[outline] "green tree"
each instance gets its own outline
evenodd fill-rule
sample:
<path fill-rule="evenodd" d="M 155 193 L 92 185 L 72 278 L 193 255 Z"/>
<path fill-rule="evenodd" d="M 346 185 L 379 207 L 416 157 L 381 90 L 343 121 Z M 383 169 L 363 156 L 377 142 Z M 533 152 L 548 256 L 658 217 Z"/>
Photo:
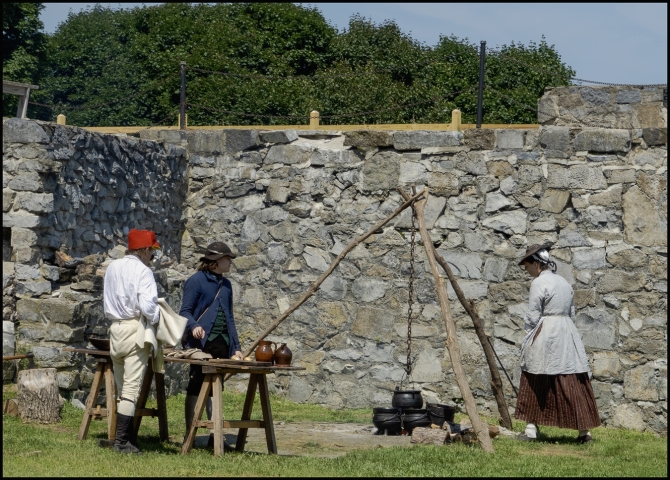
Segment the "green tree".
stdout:
<path fill-rule="evenodd" d="M 43 3 L 4 3 L 2 7 L 3 19 L 3 79 L 12 81 L 35 84 L 39 83 L 44 65 L 47 41 L 46 35 L 42 31 L 44 27 L 39 18 L 40 13 L 44 8 Z M 3 116 L 11 116 L 15 114 L 18 100 L 16 95 L 3 95 Z"/>
<path fill-rule="evenodd" d="M 99 6 L 69 16 L 50 39 L 48 53 L 50 77 L 44 81 L 44 94 L 61 109 L 34 111 L 43 117 L 52 119 L 60 112 L 67 114 L 70 125 L 124 125 L 175 124 L 180 101 L 179 61 L 187 61 L 187 94 L 189 125 L 304 124 L 311 110 L 319 110 L 324 124 L 423 123 L 449 123 L 453 108 L 461 109 L 464 123 L 475 122 L 479 58 L 476 46 L 465 39 L 442 37 L 435 47 L 419 43 L 390 20 L 378 25 L 358 15 L 352 16 L 347 29 L 339 33 L 315 8 L 287 3 L 256 3 L 210 4 L 168 3 L 155 6 L 113 11 Z M 511 44 L 487 55 L 484 123 L 535 123 L 535 105 L 547 86 L 566 85 L 573 72 L 561 60 L 554 47 L 543 41 L 538 45 Z"/>

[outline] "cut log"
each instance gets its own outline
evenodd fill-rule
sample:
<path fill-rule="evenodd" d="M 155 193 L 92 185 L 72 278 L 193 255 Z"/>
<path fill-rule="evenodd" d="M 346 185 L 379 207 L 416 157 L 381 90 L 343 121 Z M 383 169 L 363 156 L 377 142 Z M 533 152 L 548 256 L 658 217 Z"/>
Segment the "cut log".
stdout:
<path fill-rule="evenodd" d="M 31 421 L 39 423 L 54 423 L 60 421 L 60 412 L 62 408 L 57 381 L 57 372 L 55 368 L 46 368 L 44 369 L 34 369 L 21 371 L 18 375 L 18 396 L 17 394 L 19 416 L 23 420 Z"/>
<path fill-rule="evenodd" d="M 417 427 L 413 429 L 410 442 L 414 444 L 429 445 L 444 445 L 449 435 L 448 431 L 440 429 L 435 429 L 428 427 Z"/>
<path fill-rule="evenodd" d="M 17 399 L 13 398 L 15 399 L 10 399 L 5 401 L 3 405 L 3 413 L 13 416 L 18 416 L 18 404 Z"/>

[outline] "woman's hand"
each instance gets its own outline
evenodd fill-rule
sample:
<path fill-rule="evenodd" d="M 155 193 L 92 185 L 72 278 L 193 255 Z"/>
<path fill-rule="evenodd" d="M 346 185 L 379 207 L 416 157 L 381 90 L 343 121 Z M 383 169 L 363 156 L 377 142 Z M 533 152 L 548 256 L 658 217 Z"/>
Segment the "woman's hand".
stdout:
<path fill-rule="evenodd" d="M 196 326 L 192 331 L 192 334 L 195 339 L 202 339 L 205 337 L 205 333 L 204 329 L 200 326 Z"/>
<path fill-rule="evenodd" d="M 243 360 L 244 359 L 243 355 L 241 351 L 236 351 L 234 355 L 233 354 L 233 359 L 239 360 Z"/>

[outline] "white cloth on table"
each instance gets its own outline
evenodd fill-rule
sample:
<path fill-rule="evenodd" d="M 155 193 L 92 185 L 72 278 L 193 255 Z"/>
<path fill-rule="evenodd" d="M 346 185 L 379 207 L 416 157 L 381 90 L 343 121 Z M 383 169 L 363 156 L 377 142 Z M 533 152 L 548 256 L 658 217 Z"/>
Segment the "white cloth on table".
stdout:
<path fill-rule="evenodd" d="M 150 268 L 143 264 L 139 258 L 133 255 L 127 255 L 122 258 L 113 261 L 107 268 L 104 281 L 104 309 L 105 317 L 112 320 L 125 320 L 142 316 L 146 317 L 152 325 L 158 323 L 160 315 L 157 296 L 157 288 L 153 273 Z"/>
<path fill-rule="evenodd" d="M 549 375 L 568 374 L 589 372 L 588 360 L 580 335 L 573 322 L 574 315 L 573 290 L 567 281 L 559 275 L 546 269 L 531 284 L 529 298 L 529 309 L 526 314 L 524 328 L 527 334 L 522 343 L 521 352 L 521 370 L 529 373 Z"/>

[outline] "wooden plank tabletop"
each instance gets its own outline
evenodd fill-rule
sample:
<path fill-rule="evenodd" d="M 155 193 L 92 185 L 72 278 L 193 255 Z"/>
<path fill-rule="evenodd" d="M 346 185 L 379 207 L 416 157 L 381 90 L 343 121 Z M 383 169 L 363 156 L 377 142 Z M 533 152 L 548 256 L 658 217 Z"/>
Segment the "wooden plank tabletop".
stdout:
<path fill-rule="evenodd" d="M 208 360 L 199 360 L 176 358 L 164 357 L 165 363 L 186 363 L 195 365 L 199 365 L 216 368 L 216 370 L 225 373 L 269 373 L 277 371 L 295 371 L 306 370 L 306 367 L 294 366 L 284 366 L 270 365 L 269 362 L 249 362 L 249 365 L 243 365 L 229 364 L 222 361 L 226 359 L 215 359 L 216 361 L 210 363 Z M 94 356 L 111 356 L 109 351 L 85 348 L 65 347 L 61 350 L 70 352 L 83 353 Z"/>

